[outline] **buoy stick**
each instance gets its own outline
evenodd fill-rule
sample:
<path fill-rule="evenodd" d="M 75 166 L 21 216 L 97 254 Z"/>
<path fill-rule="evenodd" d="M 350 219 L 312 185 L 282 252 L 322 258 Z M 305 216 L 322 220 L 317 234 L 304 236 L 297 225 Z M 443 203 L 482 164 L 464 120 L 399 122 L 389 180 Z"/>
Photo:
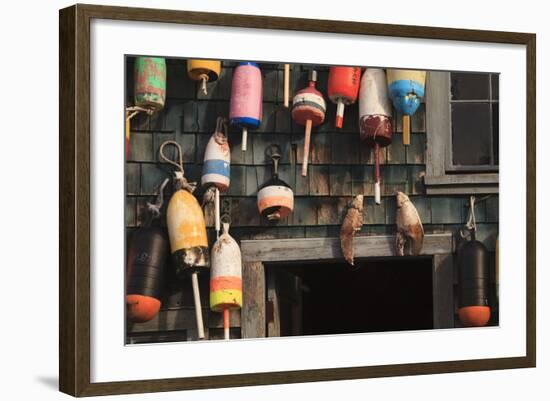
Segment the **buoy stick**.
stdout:
<path fill-rule="evenodd" d="M 284 107 L 287 108 L 289 107 L 289 93 L 290 65 L 285 63 L 284 68 Z"/>
<path fill-rule="evenodd" d="M 215 228 L 217 236 L 217 238 L 219 238 L 220 226 L 220 193 L 218 188 L 216 186 L 215 191 Z"/>
<path fill-rule="evenodd" d="M 410 116 L 408 115 L 403 115 L 403 144 L 405 145 L 409 145 L 410 143 Z"/>
<path fill-rule="evenodd" d="M 381 203 L 380 194 L 380 157 L 379 155 L 380 149 L 379 145 L 376 141 L 374 146 L 375 160 L 375 185 L 374 189 L 375 195 L 375 201 L 376 205 Z"/>
<path fill-rule="evenodd" d="M 342 128 L 343 124 L 344 113 L 345 105 L 342 99 L 340 97 L 338 100 L 337 107 L 336 120 L 335 124 L 336 128 Z"/>
<path fill-rule="evenodd" d="M 308 120 L 306 121 L 305 132 L 305 138 L 304 143 L 302 172 L 302 176 L 307 176 L 307 171 L 309 154 L 310 140 L 312 125 L 312 120 Z"/>
<path fill-rule="evenodd" d="M 223 310 L 223 316 L 224 334 L 224 338 L 225 340 L 229 340 L 230 338 L 230 310 L 227 308 Z"/>
<path fill-rule="evenodd" d="M 203 75 L 201 79 L 201 88 L 205 96 L 206 94 L 207 96 L 207 76 L 205 75 Z"/>
<path fill-rule="evenodd" d="M 202 311 L 201 305 L 199 288 L 198 279 L 198 273 L 194 271 L 191 275 L 192 284 L 195 307 L 196 320 L 197 324 L 198 336 L 199 339 L 204 339 L 205 337 L 203 324 Z"/>
<path fill-rule="evenodd" d="M 126 154 L 126 158 L 128 158 L 129 153 L 130 137 L 130 120 L 131 122 L 130 114 L 127 110 L 126 112 L 125 127 L 126 148 L 125 150 Z"/>
<path fill-rule="evenodd" d="M 242 127 L 242 151 L 246 151 L 247 149 L 247 127 Z"/>

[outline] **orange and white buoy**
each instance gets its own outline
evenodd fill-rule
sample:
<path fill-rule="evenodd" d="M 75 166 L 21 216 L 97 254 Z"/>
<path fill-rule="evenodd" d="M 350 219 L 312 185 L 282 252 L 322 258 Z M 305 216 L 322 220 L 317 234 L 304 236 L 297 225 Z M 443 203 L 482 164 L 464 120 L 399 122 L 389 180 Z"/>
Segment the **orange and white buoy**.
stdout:
<path fill-rule="evenodd" d="M 242 261 L 240 249 L 237 243 L 229 234 L 229 222 L 223 222 L 223 232 L 213 246 L 211 253 L 210 300 L 210 307 L 213 312 L 223 312 L 224 330 L 224 339 L 230 339 L 230 310 L 238 309 L 242 308 Z"/>

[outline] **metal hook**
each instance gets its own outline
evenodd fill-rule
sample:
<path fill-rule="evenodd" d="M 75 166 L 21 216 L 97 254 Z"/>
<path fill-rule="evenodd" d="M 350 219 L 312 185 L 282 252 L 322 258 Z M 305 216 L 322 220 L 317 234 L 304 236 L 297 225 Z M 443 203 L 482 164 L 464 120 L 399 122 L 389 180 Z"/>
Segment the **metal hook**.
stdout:
<path fill-rule="evenodd" d="M 216 121 L 216 132 L 222 132 L 222 125 L 223 127 L 223 132 L 227 137 L 227 119 L 224 117 L 219 116 Z"/>
<path fill-rule="evenodd" d="M 178 169 L 182 176 L 184 174 L 182 154 L 182 148 L 177 142 L 172 140 L 169 140 L 162 143 L 159 149 L 159 155 L 163 162 L 170 164 L 174 166 Z M 172 145 L 176 147 L 177 151 L 177 155 L 178 161 L 177 163 L 165 156 L 164 149 L 168 145 Z"/>
<path fill-rule="evenodd" d="M 281 158 L 281 149 L 279 145 L 275 144 L 271 144 L 271 145 L 267 147 L 265 152 L 266 156 L 272 160 L 273 166 L 273 174 L 274 176 L 278 176 L 278 169 L 279 161 Z"/>

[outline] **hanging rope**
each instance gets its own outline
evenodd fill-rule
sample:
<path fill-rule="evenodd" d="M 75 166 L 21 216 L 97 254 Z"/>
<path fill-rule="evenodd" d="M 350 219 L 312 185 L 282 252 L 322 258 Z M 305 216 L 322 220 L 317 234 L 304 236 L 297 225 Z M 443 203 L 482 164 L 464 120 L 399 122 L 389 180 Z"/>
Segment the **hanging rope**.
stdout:
<path fill-rule="evenodd" d="M 181 146 L 175 141 L 171 140 L 162 143 L 159 149 L 159 155 L 162 161 L 175 167 L 176 171 L 174 171 L 175 190 L 184 189 L 192 193 L 196 188 L 196 183 L 192 182 L 188 182 L 184 175 L 183 162 L 182 154 L 183 154 Z M 178 161 L 176 162 L 167 157 L 164 153 L 164 149 L 169 145 L 176 147 L 177 153 L 176 157 Z"/>
<path fill-rule="evenodd" d="M 476 198 L 472 194 L 469 201 L 469 210 L 467 222 L 465 224 L 464 228 L 460 230 L 460 235 L 461 233 L 462 238 L 467 238 L 469 234 L 475 240 L 476 230 L 477 230 L 475 214 L 475 208 Z"/>
<path fill-rule="evenodd" d="M 164 190 L 169 181 L 169 178 L 166 178 L 159 187 L 157 197 L 155 203 L 153 203 L 147 202 L 147 208 L 151 216 L 151 219 L 155 219 L 159 217 L 160 217 L 160 211 L 162 208 L 164 201 Z"/>

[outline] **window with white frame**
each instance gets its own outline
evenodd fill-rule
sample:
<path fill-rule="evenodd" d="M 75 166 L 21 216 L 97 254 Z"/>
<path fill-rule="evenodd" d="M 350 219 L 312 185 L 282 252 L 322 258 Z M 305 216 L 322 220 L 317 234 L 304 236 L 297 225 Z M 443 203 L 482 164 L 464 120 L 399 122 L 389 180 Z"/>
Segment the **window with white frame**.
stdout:
<path fill-rule="evenodd" d="M 427 149 L 425 182 L 427 194 L 453 194 L 498 193 L 499 136 L 499 75 L 494 73 L 448 72 L 429 72 L 427 78 L 426 109 Z"/>

